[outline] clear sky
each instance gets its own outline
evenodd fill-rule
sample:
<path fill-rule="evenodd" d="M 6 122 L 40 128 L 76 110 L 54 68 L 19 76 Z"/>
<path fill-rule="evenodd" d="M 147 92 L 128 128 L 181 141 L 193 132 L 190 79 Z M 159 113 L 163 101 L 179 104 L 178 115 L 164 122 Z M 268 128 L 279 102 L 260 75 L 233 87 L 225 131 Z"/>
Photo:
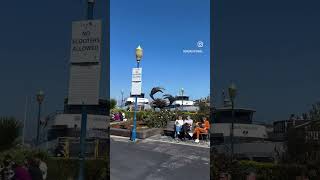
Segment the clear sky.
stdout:
<path fill-rule="evenodd" d="M 39 89 L 43 89 L 45 93 L 45 98 L 43 106 L 43 114 L 46 115 L 55 111 L 63 109 L 63 98 L 67 95 L 69 71 L 69 59 L 71 35 L 71 23 L 75 20 L 80 20 L 84 18 L 84 0 L 62 0 L 50 1 L 36 0 L 30 1 L 10 0 L 1 2 L 0 11 L 1 30 L 0 37 L 1 41 L 0 46 L 0 57 L 1 61 L 0 72 L 0 80 L 1 84 L 0 97 L 0 115 L 13 116 L 22 121 L 24 116 L 25 97 L 29 96 L 27 129 L 27 134 L 34 136 L 35 132 L 37 113 L 37 105 L 35 99 L 35 94 Z M 106 16 L 106 4 L 104 0 L 96 0 L 95 17 L 105 20 Z M 105 54 L 103 51 L 102 56 L 102 62 L 105 62 Z"/>
<path fill-rule="evenodd" d="M 308 1 L 288 0 L 271 0 L 267 1 L 245 0 L 216 0 L 214 6 L 214 26 L 214 36 L 215 40 L 214 45 L 214 66 L 213 70 L 215 75 L 213 78 L 215 102 L 219 105 L 221 101 L 221 89 L 226 89 L 231 81 L 235 81 L 238 87 L 237 106 L 253 108 L 257 110 L 255 121 L 270 121 L 288 118 L 291 113 L 297 114 L 308 110 L 313 102 L 320 101 L 320 78 L 319 74 L 320 60 L 320 25 L 319 21 L 320 17 L 320 2 L 313 0 Z"/>
<path fill-rule="evenodd" d="M 210 80 L 210 23 L 210 0 L 134 0 L 111 0 L 111 46 L 110 53 L 111 79 L 110 83 L 111 89 L 111 98 L 121 99 L 121 89 L 124 89 L 124 96 L 128 97 L 131 89 L 131 69 L 136 66 L 135 55 L 135 48 L 140 44 L 144 50 L 144 56 L 141 62 L 142 69 L 142 86 L 147 98 L 152 87 L 159 86 L 164 87 L 167 93 L 174 95 L 178 94 L 181 88 L 185 88 L 185 93 L 193 99 L 204 97 L 209 95 Z M 197 49 L 197 41 L 204 41 L 203 53 L 199 54 L 187 54 L 183 53 L 183 49 Z"/>
<path fill-rule="evenodd" d="M 320 23 L 319 1 L 275 0 L 266 1 L 246 0 L 228 0 L 224 1 L 216 0 L 214 12 L 214 62 L 212 82 L 215 88 L 213 93 L 215 102 L 220 103 L 221 90 L 227 87 L 230 81 L 234 80 L 238 87 L 237 106 L 256 108 L 256 121 L 269 121 L 286 118 L 291 114 L 307 111 L 311 104 L 320 100 L 319 68 L 320 64 Z M 125 89 L 125 94 L 129 95 L 131 74 L 131 68 L 135 66 L 135 48 L 140 44 L 144 49 L 144 57 L 141 64 L 143 68 L 143 90 L 148 94 L 152 86 L 162 86 L 168 89 L 168 93 L 176 94 L 182 86 L 186 93 L 194 98 L 207 96 L 209 87 L 209 0 L 111 0 L 111 97 L 119 98 L 121 89 Z M 12 115 L 23 120 L 25 97 L 32 98 L 28 110 L 28 125 L 30 135 L 34 132 L 37 108 L 34 95 L 40 88 L 44 90 L 46 96 L 43 106 L 44 115 L 63 108 L 63 99 L 67 94 L 69 71 L 69 58 L 72 20 L 81 20 L 84 15 L 83 0 L 66 0 L 51 1 L 35 0 L 31 1 L 11 0 L 2 2 L 0 9 L 1 30 L 0 57 L 1 61 L 0 74 L 1 89 L 0 98 L 0 115 Z M 96 0 L 95 17 L 105 20 L 105 0 Z M 197 48 L 195 43 L 200 40 L 204 41 L 204 54 L 183 54 L 181 50 Z M 107 91 L 104 87 L 106 69 L 103 68 L 101 97 L 105 96 Z M 105 64 L 105 55 L 102 51 L 102 63 Z"/>

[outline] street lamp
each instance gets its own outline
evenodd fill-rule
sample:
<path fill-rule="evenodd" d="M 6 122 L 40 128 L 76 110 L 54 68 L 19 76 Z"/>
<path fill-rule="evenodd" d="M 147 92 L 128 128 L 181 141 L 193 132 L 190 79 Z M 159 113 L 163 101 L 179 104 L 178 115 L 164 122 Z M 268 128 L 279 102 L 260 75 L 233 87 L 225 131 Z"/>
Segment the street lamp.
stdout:
<path fill-rule="evenodd" d="M 233 159 L 234 151 L 234 100 L 236 96 L 237 91 L 236 87 L 234 83 L 231 83 L 231 84 L 228 89 L 229 93 L 229 97 L 231 102 L 232 112 L 232 122 L 230 135 L 231 137 L 231 156 Z"/>
<path fill-rule="evenodd" d="M 83 101 L 82 104 L 81 121 L 80 140 L 80 144 L 79 163 L 79 172 L 78 179 L 80 180 L 84 180 L 85 172 L 84 174 L 85 164 L 85 154 L 86 144 L 87 118 L 87 108 Z M 94 12 L 95 0 L 86 0 L 86 20 L 93 20 L 94 18 Z"/>
<path fill-rule="evenodd" d="M 134 143 L 136 140 L 136 123 L 137 105 L 138 97 L 139 96 L 135 95 L 135 99 L 134 114 L 134 119 L 133 124 L 132 135 L 131 139 Z M 136 53 L 137 68 L 139 68 L 140 62 L 143 56 L 143 50 L 140 45 L 136 48 L 136 50 L 135 55 Z"/>
<path fill-rule="evenodd" d="M 40 124 L 41 109 L 41 105 L 44 100 L 44 93 L 41 89 L 36 95 L 36 98 L 39 106 L 38 107 L 38 114 L 37 129 L 36 143 L 38 146 L 39 142 L 39 138 Z"/>
<path fill-rule="evenodd" d="M 124 100 L 123 98 L 124 90 L 122 88 L 121 92 L 121 96 L 122 94 L 121 99 L 121 108 L 123 108 L 123 104 Z"/>
<path fill-rule="evenodd" d="M 184 96 L 183 98 L 184 92 L 184 88 L 181 88 L 181 94 L 182 98 L 181 96 L 182 100 L 182 103 L 181 108 L 183 112 L 183 104 Z"/>

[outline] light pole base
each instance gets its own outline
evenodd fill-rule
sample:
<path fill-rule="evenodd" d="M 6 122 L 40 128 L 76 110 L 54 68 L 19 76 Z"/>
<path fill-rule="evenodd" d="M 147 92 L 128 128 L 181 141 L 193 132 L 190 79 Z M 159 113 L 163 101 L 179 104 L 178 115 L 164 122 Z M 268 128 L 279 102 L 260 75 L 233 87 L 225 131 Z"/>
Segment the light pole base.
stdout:
<path fill-rule="evenodd" d="M 136 142 L 136 132 L 137 131 L 133 130 L 131 135 L 131 139 L 129 139 L 133 142 Z"/>

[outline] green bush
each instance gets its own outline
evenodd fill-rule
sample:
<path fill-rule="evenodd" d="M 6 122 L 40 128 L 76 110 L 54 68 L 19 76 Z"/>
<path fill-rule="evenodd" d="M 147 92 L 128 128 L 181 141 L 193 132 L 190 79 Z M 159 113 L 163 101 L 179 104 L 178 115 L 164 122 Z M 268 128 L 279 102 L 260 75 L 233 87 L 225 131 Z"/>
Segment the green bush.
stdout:
<path fill-rule="evenodd" d="M 22 126 L 20 122 L 14 118 L 12 117 L 0 117 L 0 152 L 11 148 L 12 147 L 16 145 L 16 141 L 19 136 L 20 130 Z"/>
<path fill-rule="evenodd" d="M 2 161 L 6 155 L 10 155 L 11 156 L 13 161 L 17 163 L 21 163 L 25 160 L 29 158 L 37 157 L 43 159 L 43 160 L 47 160 L 48 159 L 48 155 L 46 152 L 39 150 L 35 150 L 24 148 L 20 147 L 22 148 L 15 147 L 17 148 L 14 148 L 4 151 L 0 153 L 0 161 Z"/>
<path fill-rule="evenodd" d="M 150 116 L 153 112 L 151 111 L 138 111 L 136 115 L 136 117 L 138 121 L 142 121 Z M 130 111 L 126 111 L 125 114 L 125 118 L 129 119 L 133 119 L 134 115 L 134 112 Z"/>
<path fill-rule="evenodd" d="M 172 121 L 176 119 L 176 115 L 175 113 L 168 110 L 162 110 L 159 112 L 153 112 L 149 114 L 148 114 L 147 118 L 144 119 L 144 121 L 147 125 L 148 127 L 153 128 L 162 128 L 166 127 L 168 121 Z"/>
<path fill-rule="evenodd" d="M 76 159 L 71 159 L 59 158 L 49 157 L 47 153 L 43 151 L 20 148 L 16 148 L 6 151 L 0 152 L 0 161 L 2 162 L 5 156 L 9 154 L 12 158 L 12 160 L 18 164 L 22 164 L 25 160 L 29 158 L 33 158 L 37 157 L 42 159 L 46 162 L 48 169 L 48 180 L 67 180 L 68 178 L 77 179 L 79 167 L 79 161 Z M 107 176 L 109 176 L 109 164 L 107 159 L 89 159 L 85 161 L 85 178 L 83 179 L 90 180 L 99 180 L 106 179 Z"/>
<path fill-rule="evenodd" d="M 76 159 L 53 158 L 49 158 L 47 162 L 48 170 L 48 180 L 65 180 L 69 178 L 73 179 L 77 179 L 79 170 L 79 161 Z M 90 180 L 99 180 L 106 179 L 106 178 L 109 174 L 109 170 L 108 163 L 106 160 L 98 159 L 94 159 L 96 160 L 86 160 L 85 163 L 85 178 L 83 179 Z"/>
<path fill-rule="evenodd" d="M 114 99 L 111 99 L 110 102 L 110 109 L 114 109 L 116 107 L 117 103 L 118 102 Z"/>
<path fill-rule="evenodd" d="M 310 174 L 309 167 L 305 165 L 291 164 L 282 164 L 266 163 L 251 161 L 236 161 L 232 163 L 230 161 L 226 156 L 216 156 L 212 161 L 211 168 L 211 172 L 214 177 L 218 177 L 220 171 L 221 172 L 228 173 L 232 175 L 232 179 L 237 179 L 241 180 L 246 178 L 246 175 L 250 172 L 255 172 L 257 180 L 289 180 L 294 179 L 298 176 L 306 175 Z M 313 174 L 317 174 L 317 170 L 313 170 Z"/>
<path fill-rule="evenodd" d="M 184 118 L 187 118 L 185 117 L 190 116 L 191 119 L 195 121 L 193 122 L 198 122 L 202 120 L 203 117 L 209 117 L 207 114 L 199 112 L 183 112 L 177 111 L 176 113 Z"/>

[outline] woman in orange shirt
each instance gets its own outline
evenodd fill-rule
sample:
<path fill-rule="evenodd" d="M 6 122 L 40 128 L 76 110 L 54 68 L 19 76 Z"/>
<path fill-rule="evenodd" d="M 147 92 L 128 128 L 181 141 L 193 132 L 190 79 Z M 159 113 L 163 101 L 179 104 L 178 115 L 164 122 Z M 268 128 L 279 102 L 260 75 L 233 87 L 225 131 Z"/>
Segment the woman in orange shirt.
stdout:
<path fill-rule="evenodd" d="M 195 142 L 198 143 L 199 141 L 199 137 L 201 133 L 208 133 L 208 131 L 210 128 L 210 124 L 207 118 L 204 117 L 202 121 L 203 121 L 203 123 L 200 127 L 199 123 L 196 124 L 196 127 L 194 131 L 194 134 L 196 134 L 196 137 Z"/>

